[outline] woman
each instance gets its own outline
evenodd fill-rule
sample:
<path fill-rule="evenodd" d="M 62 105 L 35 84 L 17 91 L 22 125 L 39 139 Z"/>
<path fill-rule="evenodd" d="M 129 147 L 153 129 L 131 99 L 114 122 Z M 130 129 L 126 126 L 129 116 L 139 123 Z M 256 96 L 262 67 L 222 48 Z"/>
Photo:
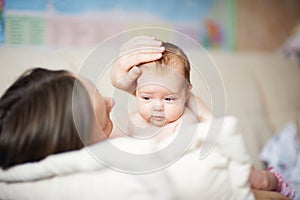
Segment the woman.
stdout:
<path fill-rule="evenodd" d="M 92 83 L 83 78 L 77 78 L 68 71 L 53 71 L 37 68 L 26 72 L 13 84 L 7 90 L 0 99 L 0 162 L 0 199 L 157 199 L 170 199 L 170 191 L 155 186 L 152 177 L 146 175 L 142 177 L 116 172 L 105 167 L 91 156 L 83 147 L 87 145 L 91 145 L 103 140 L 109 136 L 112 129 L 112 125 L 109 114 L 113 106 L 113 100 L 101 96 Z M 158 174 L 159 178 L 165 178 Z M 94 103 L 90 100 L 95 98 Z"/>

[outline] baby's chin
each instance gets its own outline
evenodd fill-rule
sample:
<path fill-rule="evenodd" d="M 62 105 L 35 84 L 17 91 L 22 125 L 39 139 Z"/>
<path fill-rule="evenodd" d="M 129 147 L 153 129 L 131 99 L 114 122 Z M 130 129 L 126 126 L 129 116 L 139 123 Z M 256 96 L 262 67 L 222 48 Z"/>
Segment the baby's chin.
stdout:
<path fill-rule="evenodd" d="M 151 125 L 159 127 L 162 127 L 166 125 L 166 121 L 164 120 L 159 121 L 155 120 L 151 120 L 150 123 Z"/>

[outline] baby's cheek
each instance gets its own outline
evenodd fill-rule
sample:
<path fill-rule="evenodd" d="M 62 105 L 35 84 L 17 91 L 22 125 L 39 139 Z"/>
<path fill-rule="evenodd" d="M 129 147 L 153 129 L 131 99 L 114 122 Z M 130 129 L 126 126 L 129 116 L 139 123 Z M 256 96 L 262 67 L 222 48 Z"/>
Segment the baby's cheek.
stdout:
<path fill-rule="evenodd" d="M 141 116 L 146 119 L 149 118 L 150 118 L 150 112 L 151 114 L 150 105 L 143 103 L 138 103 L 138 111 Z"/>
<path fill-rule="evenodd" d="M 167 120 L 172 121 L 174 121 L 181 117 L 184 109 L 185 108 L 180 105 L 176 104 L 173 104 L 166 106 L 165 112 Z"/>

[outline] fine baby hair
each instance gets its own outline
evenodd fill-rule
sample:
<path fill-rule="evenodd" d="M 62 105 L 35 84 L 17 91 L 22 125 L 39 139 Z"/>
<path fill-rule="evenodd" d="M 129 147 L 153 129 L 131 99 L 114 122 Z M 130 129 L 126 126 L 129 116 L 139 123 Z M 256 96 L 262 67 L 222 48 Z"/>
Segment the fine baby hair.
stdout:
<path fill-rule="evenodd" d="M 164 72 L 163 66 L 164 67 L 168 67 L 179 73 L 184 76 L 186 80 L 190 83 L 190 64 L 187 56 L 183 51 L 182 49 L 172 43 L 164 42 L 161 45 L 165 47 L 165 51 L 162 53 L 162 57 L 159 59 L 155 61 L 148 63 L 141 64 L 140 66 L 142 69 L 146 67 L 144 66 L 149 66 L 150 63 L 156 65 L 158 69 L 154 69 L 157 70 L 157 72 Z"/>

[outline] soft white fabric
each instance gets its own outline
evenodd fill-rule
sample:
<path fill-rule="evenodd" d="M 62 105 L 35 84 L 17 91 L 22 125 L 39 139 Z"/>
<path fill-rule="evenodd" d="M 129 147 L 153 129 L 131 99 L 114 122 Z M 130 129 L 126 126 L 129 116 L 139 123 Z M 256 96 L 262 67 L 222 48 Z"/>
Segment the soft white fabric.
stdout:
<path fill-rule="evenodd" d="M 243 142 L 242 136 L 237 128 L 237 119 L 233 117 L 218 118 L 212 122 L 201 123 L 198 127 L 198 137 L 193 144 L 187 153 L 167 169 L 172 181 L 175 185 L 176 190 L 180 199 L 208 199 L 212 200 L 227 199 L 254 199 L 248 180 L 251 166 L 251 161 Z M 222 125 L 224 123 L 217 141 L 211 139 L 207 133 L 211 134 L 212 133 L 207 131 L 214 126 Z M 212 151 L 200 159 L 201 146 L 206 142 L 215 145 Z"/>
<path fill-rule="evenodd" d="M 104 142 L 98 144 L 87 149 L 50 156 L 40 162 L 24 164 L 5 170 L 0 170 L 0 199 L 117 199 L 183 199 L 181 200 L 206 199 L 216 200 L 223 199 L 254 199 L 253 195 L 250 190 L 248 179 L 251 165 L 249 157 L 245 149 L 241 134 L 237 130 L 237 121 L 234 117 L 218 118 L 212 122 L 200 123 L 197 128 L 198 134 L 186 153 L 172 165 L 155 173 L 139 175 L 132 175 L 118 172 L 107 168 L 98 162 L 92 153 L 93 149 L 100 150 L 105 147 Z M 213 141 L 207 134 L 209 129 L 215 125 L 223 125 L 218 141 Z M 204 158 L 199 159 L 201 148 L 204 142 L 212 143 L 214 147 Z M 116 143 L 120 144 L 125 141 L 129 149 L 137 143 L 129 140 L 118 139 Z M 127 163 L 131 166 L 135 163 Z"/>
<path fill-rule="evenodd" d="M 66 200 L 99 199 L 150 199 L 159 199 L 163 200 L 168 199 L 173 199 L 171 191 L 168 184 L 168 180 L 163 172 L 159 172 L 152 174 L 136 175 L 121 173 L 105 167 L 93 158 L 86 149 L 55 155 L 50 156 L 39 162 L 20 165 L 11 168 L 5 171 L 0 170 L 0 199 L 41 199 L 45 200 L 60 199 Z"/>

